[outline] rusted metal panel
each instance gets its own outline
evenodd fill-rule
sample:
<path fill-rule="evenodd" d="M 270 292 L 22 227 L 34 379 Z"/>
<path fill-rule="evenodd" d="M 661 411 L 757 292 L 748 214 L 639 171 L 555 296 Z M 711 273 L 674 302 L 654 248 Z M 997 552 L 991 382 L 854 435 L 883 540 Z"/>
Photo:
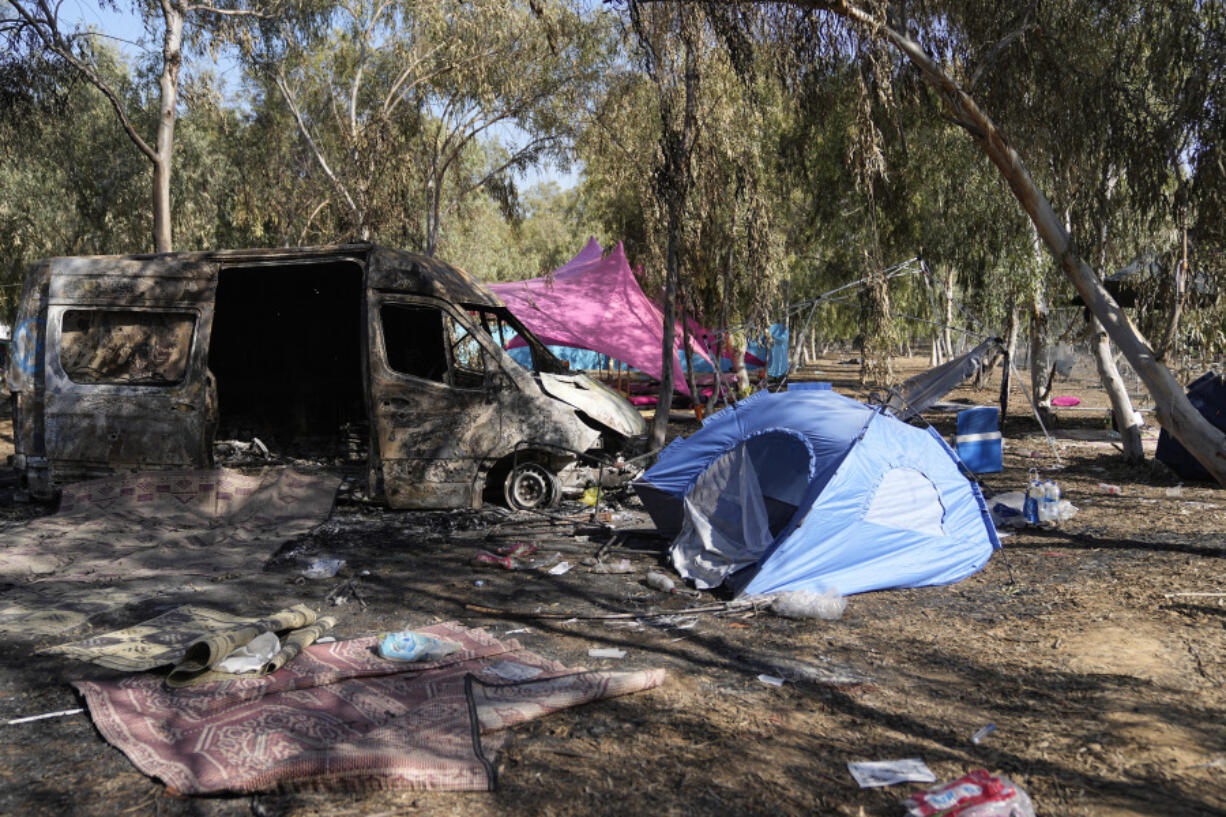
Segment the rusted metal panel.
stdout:
<path fill-rule="evenodd" d="M 600 433 L 582 423 L 570 407 L 545 397 L 522 369 L 513 376 L 509 356 L 469 320 L 467 314 L 442 300 L 372 293 L 368 311 L 369 356 L 377 454 L 381 460 L 384 491 L 392 508 L 454 507 L 479 504 L 485 472 L 514 452 L 517 444 L 526 439 L 581 450 L 596 444 Z M 438 349 L 450 351 L 442 362 L 449 371 L 465 367 L 466 376 L 474 361 L 457 358 L 455 338 L 479 345 L 483 375 L 479 382 L 451 380 L 449 375 L 422 364 L 416 376 L 398 370 L 388 358 L 389 328 L 383 323 L 389 304 L 413 309 L 414 319 L 433 315 L 440 333 Z M 434 339 L 430 331 L 418 336 L 420 345 L 429 347 Z"/>
<path fill-rule="evenodd" d="M 584 375 L 560 375 L 543 372 L 540 376 L 541 387 L 549 395 L 578 409 L 595 421 L 628 438 L 633 438 L 645 433 L 646 427 L 642 416 L 626 401 L 606 386 Z"/>
<path fill-rule="evenodd" d="M 430 296 L 457 304 L 469 304 L 502 307 L 502 302 L 487 287 L 464 270 L 431 257 L 396 251 L 382 247 L 374 247 L 368 259 L 368 285 L 371 289 Z"/>
<path fill-rule="evenodd" d="M 203 467 L 210 465 L 215 399 L 207 373 L 207 350 L 217 278 L 217 264 L 160 256 L 148 260 L 120 259 L 55 259 L 50 265 L 43 388 L 44 446 L 52 484 L 119 469 Z"/>

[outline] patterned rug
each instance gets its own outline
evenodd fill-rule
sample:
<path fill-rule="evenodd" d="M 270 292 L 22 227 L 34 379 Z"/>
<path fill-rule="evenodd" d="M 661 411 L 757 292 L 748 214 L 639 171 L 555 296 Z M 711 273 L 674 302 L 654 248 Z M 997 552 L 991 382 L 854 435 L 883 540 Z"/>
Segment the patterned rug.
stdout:
<path fill-rule="evenodd" d="M 33 521 L 0 525 L 0 582 L 15 586 L 0 595 L 0 630 L 32 636 L 53 635 L 78 626 L 97 613 L 149 597 L 147 588 L 126 592 L 142 579 L 172 579 L 180 586 L 188 579 L 254 570 L 286 540 L 309 531 L 328 517 L 340 478 L 329 475 L 305 475 L 289 469 L 268 469 L 254 476 L 222 469 L 210 471 L 154 472 L 115 476 L 64 487 L 59 512 Z"/>
<path fill-rule="evenodd" d="M 462 649 L 440 661 L 420 665 L 390 662 L 378 657 L 376 637 L 309 646 L 296 661 L 265 677 L 211 683 L 184 689 L 169 689 L 152 676 L 136 676 L 112 683 L 76 682 L 103 737 L 124 752 L 141 771 L 159 779 L 181 794 L 246 793 L 273 789 L 360 790 L 392 788 L 428 790 L 489 790 L 496 784 L 494 755 L 503 744 L 507 727 L 571 706 L 652 688 L 664 681 L 664 671 L 594 672 L 572 669 L 523 649 L 516 640 L 502 642 L 482 631 L 447 622 L 421 630 L 461 644 Z"/>
<path fill-rule="evenodd" d="M 72 643 L 44 648 L 40 652 L 60 654 L 124 672 L 137 672 L 175 664 L 167 680 L 169 686 L 182 686 L 239 677 L 212 670 L 214 666 L 239 647 L 245 645 L 261 633 L 290 631 L 281 637 L 282 648 L 260 672 L 265 675 L 280 668 L 335 625 L 333 617 L 320 617 L 309 607 L 301 604 L 265 617 L 245 617 L 203 607 L 183 606 L 136 625 Z"/>

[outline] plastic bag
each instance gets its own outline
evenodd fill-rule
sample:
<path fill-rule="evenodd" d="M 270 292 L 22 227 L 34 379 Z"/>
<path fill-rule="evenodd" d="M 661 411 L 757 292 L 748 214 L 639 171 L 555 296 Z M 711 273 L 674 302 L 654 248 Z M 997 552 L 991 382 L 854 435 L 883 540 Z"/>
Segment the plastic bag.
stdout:
<path fill-rule="evenodd" d="M 1025 791 L 1003 776 L 995 776 L 982 769 L 971 772 L 961 778 L 913 794 L 903 802 L 907 809 L 907 817 L 1036 817 L 1033 805 Z"/>
<path fill-rule="evenodd" d="M 379 655 L 386 659 L 399 661 L 418 662 L 436 661 L 461 649 L 459 644 L 412 631 L 386 634 L 379 645 Z"/>
<path fill-rule="evenodd" d="M 234 650 L 213 668 L 223 673 L 240 674 L 259 671 L 277 655 L 282 646 L 276 634 L 272 632 L 263 632 L 246 644 Z"/>
<path fill-rule="evenodd" d="M 842 617 L 846 607 L 846 599 L 835 589 L 831 588 L 822 594 L 807 590 L 784 591 L 773 596 L 768 609 L 776 615 L 793 619 L 816 618 L 836 620 Z"/>

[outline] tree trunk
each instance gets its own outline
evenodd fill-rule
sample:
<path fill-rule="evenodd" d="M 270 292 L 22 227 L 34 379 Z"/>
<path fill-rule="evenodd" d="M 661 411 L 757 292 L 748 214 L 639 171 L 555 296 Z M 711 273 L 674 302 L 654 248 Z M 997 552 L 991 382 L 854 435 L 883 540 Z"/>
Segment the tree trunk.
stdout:
<path fill-rule="evenodd" d="M 721 290 L 719 332 L 713 356 L 714 376 L 712 393 L 708 400 L 706 410 L 708 415 L 713 413 L 718 399 L 723 395 L 726 403 L 726 386 L 722 370 L 723 351 L 728 341 L 728 306 L 732 283 L 732 272 L 736 242 L 731 240 L 728 245 L 723 272 L 723 285 Z M 737 221 L 737 209 L 733 208 L 729 231 L 729 235 L 735 236 Z"/>
<path fill-rule="evenodd" d="M 433 257 L 437 249 L 439 234 L 439 227 L 441 219 L 441 183 L 434 183 L 429 186 L 428 193 L 428 205 L 426 243 L 423 254 Z M 366 227 L 362 224 L 362 240 L 368 240 Z"/>
<path fill-rule="evenodd" d="M 666 281 L 664 299 L 661 387 L 651 430 L 651 446 L 660 449 L 665 443 L 674 387 L 674 371 L 676 367 L 675 330 L 678 284 L 680 279 L 682 226 L 689 186 L 689 165 L 697 124 L 698 63 L 693 23 L 688 13 L 682 11 L 680 32 L 684 51 L 684 108 L 680 132 L 670 120 L 670 107 L 662 85 L 658 86 L 661 93 L 661 134 L 664 167 L 660 184 L 665 194 L 667 217 Z M 657 84 L 663 82 L 657 75 Z"/>
<path fill-rule="evenodd" d="M 182 58 L 182 45 L 184 21 L 183 8 L 171 0 L 161 0 L 165 26 L 163 41 L 163 62 L 159 80 L 160 99 L 155 152 L 151 160 L 153 165 L 152 207 L 153 211 L 153 236 L 155 253 L 172 252 L 171 192 L 170 187 L 172 167 L 174 135 L 177 111 L 177 95 Z"/>
<path fill-rule="evenodd" d="M 954 268 L 950 267 L 945 270 L 945 278 L 943 283 L 944 309 L 942 335 L 944 346 L 945 360 L 951 359 L 957 355 L 953 343 L 952 331 L 954 316 L 954 293 L 955 273 Z"/>
<path fill-rule="evenodd" d="M 651 430 L 651 448 L 661 448 L 665 444 L 674 388 L 674 375 L 676 355 L 675 344 L 676 296 L 679 273 L 679 247 L 680 219 L 674 219 L 674 207 L 670 206 L 668 230 L 669 234 L 666 261 L 666 278 L 663 309 L 662 368 L 659 395 Z"/>
<path fill-rule="evenodd" d="M 1182 258 L 1176 262 L 1172 282 L 1172 290 L 1171 305 L 1167 324 L 1155 356 L 1156 360 L 1164 362 L 1169 354 L 1175 349 L 1178 330 L 1185 295 L 1188 264 L 1187 253 L 1187 233 L 1185 225 L 1183 232 L 1183 247 Z"/>
<path fill-rule="evenodd" d="M 738 398 L 748 395 L 750 389 L 750 379 L 745 365 L 746 337 L 739 331 L 732 340 L 732 365 L 736 375 Z"/>
<path fill-rule="evenodd" d="M 1046 422 L 1049 408 L 1045 402 L 1049 352 L 1047 332 L 1048 315 L 1041 293 L 1035 295 L 1031 305 L 1030 326 L 1030 386 L 1032 403 L 1038 408 Z"/>
<path fill-rule="evenodd" d="M 970 133 L 986 156 L 993 162 L 1028 215 L 1058 264 L 1145 384 L 1154 401 L 1160 425 L 1172 435 L 1226 488 L 1226 435 L 1211 424 L 1188 400 L 1185 392 L 1167 368 L 1155 359 L 1153 350 L 1079 254 L 1050 203 L 1031 178 L 1020 156 L 973 99 L 928 56 L 916 41 L 884 25 L 860 9 L 841 0 L 833 5 L 810 2 L 799 3 L 809 7 L 825 8 L 871 27 L 873 31 L 893 42 L 918 67 L 943 100 L 954 119 Z"/>
<path fill-rule="evenodd" d="M 1017 341 L 1019 326 L 1019 316 L 1016 296 L 1011 296 L 1005 340 L 1005 349 L 1002 367 L 1002 376 L 999 401 L 1000 405 L 1000 423 L 1002 431 L 1008 412 L 1008 404 L 1011 376 L 1017 349 Z"/>
<path fill-rule="evenodd" d="M 701 405 L 701 396 L 697 386 L 694 369 L 693 352 L 689 330 L 689 315 L 685 305 L 684 294 L 679 292 L 678 298 L 681 304 L 680 309 L 683 339 L 682 346 L 685 352 L 686 365 L 685 369 L 686 381 L 690 391 L 691 403 L 696 409 Z"/>
<path fill-rule="evenodd" d="M 1092 343 L 1096 364 L 1100 378 L 1110 400 L 1117 427 L 1119 431 L 1125 460 L 1130 463 L 1139 463 L 1145 461 L 1141 435 L 1142 417 L 1133 410 L 1131 400 L 1117 368 L 1112 354 L 1110 341 L 1100 322 L 1095 318 L 1091 318 L 1091 327 L 1093 335 Z"/>
<path fill-rule="evenodd" d="M 935 367 L 945 362 L 941 351 L 941 339 L 940 316 L 937 309 L 933 287 L 931 271 L 926 262 L 921 261 L 923 272 L 923 279 L 929 302 L 932 324 L 932 334 L 930 356 L 930 366 Z"/>

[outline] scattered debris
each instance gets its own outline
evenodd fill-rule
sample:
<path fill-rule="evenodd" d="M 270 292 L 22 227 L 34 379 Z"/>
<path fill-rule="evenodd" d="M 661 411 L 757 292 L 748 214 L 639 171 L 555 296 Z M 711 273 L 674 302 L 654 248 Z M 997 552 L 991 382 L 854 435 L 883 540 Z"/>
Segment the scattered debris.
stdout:
<path fill-rule="evenodd" d="M 624 558 L 610 562 L 598 562 L 591 567 L 589 572 L 599 574 L 628 574 L 634 572 L 634 568 L 629 559 Z"/>
<path fill-rule="evenodd" d="M 74 709 L 64 710 L 23 717 L 9 720 L 4 724 L 7 726 L 21 724 L 41 720 L 61 717 L 73 715 L 86 711 L 82 708 L 76 708 Z"/>
<path fill-rule="evenodd" d="M 345 560 L 336 558 L 319 558 L 314 560 L 302 571 L 302 575 L 308 579 L 322 579 L 335 577 L 340 570 L 345 564 Z"/>
<path fill-rule="evenodd" d="M 781 617 L 797 619 L 818 618 L 829 620 L 837 620 L 844 614 L 847 601 L 836 589 L 832 588 L 821 594 L 807 590 L 784 591 L 770 597 L 769 608 L 771 612 Z"/>
<path fill-rule="evenodd" d="M 989 723 L 976 731 L 970 738 L 971 743 L 978 745 L 985 738 L 996 730 L 996 725 Z"/>
<path fill-rule="evenodd" d="M 411 662 L 433 662 L 461 650 L 461 645 L 453 641 L 448 641 L 423 633 L 408 630 L 385 635 L 379 645 L 379 656 L 389 660 Z"/>
<path fill-rule="evenodd" d="M 215 670 L 230 674 L 245 674 L 258 672 L 275 657 L 282 647 L 280 641 L 275 633 L 266 631 L 258 635 L 249 642 L 235 649 L 216 665 Z"/>
<path fill-rule="evenodd" d="M 907 808 L 907 817 L 934 817 L 940 816 L 956 817 L 1036 817 L 1033 805 L 1025 791 L 1005 777 L 996 777 L 982 768 L 953 781 L 911 795 L 904 803 Z"/>
<path fill-rule="evenodd" d="M 567 561 L 562 561 L 547 570 L 550 575 L 559 576 L 563 575 L 570 571 L 572 567 Z"/>
<path fill-rule="evenodd" d="M 784 685 L 785 679 L 780 677 L 766 674 L 759 674 L 756 679 L 763 683 L 771 686 L 780 687 Z"/>
<path fill-rule="evenodd" d="M 921 758 L 908 758 L 896 760 L 848 762 L 848 770 L 861 788 L 868 788 L 892 785 L 907 782 L 936 782 L 937 779 Z"/>
<path fill-rule="evenodd" d="M 616 659 L 620 659 L 625 657 L 626 653 L 625 649 L 613 648 L 590 648 L 588 652 L 589 657 L 597 658 Z"/>

